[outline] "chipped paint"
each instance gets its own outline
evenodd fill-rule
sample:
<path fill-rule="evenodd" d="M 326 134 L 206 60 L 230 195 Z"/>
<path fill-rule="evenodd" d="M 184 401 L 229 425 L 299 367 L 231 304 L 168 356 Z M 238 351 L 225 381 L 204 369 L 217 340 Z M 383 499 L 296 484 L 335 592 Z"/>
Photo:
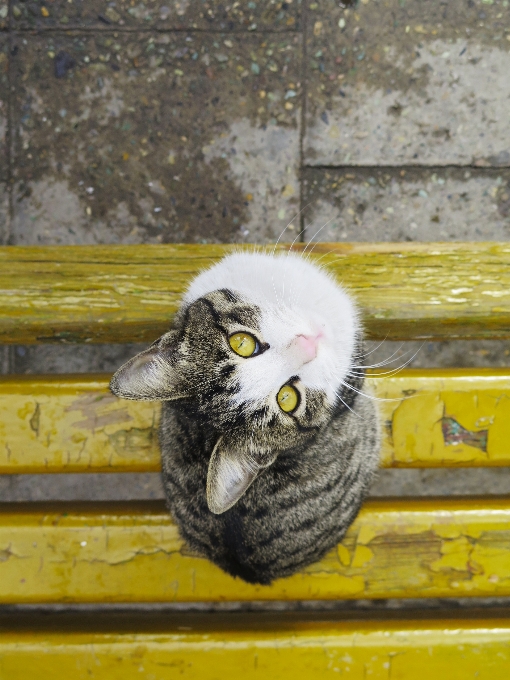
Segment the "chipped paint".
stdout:
<path fill-rule="evenodd" d="M 0 469 L 3 473 L 69 471 L 154 471 L 160 468 L 157 432 L 160 410 L 158 403 L 118 400 L 108 391 L 108 376 L 39 377 L 7 378 L 0 381 Z M 370 383 L 376 396 L 391 400 L 379 402 L 381 421 L 391 424 L 384 429 L 381 462 L 383 467 L 424 467 L 502 465 L 510 465 L 510 451 L 507 445 L 510 435 L 510 372 L 506 370 L 404 370 L 394 377 L 371 375 Z M 374 536 L 364 527 L 357 541 L 361 545 L 368 545 Z M 452 423 L 458 423 L 457 430 L 445 429 L 445 423 L 452 429 Z"/>
<path fill-rule="evenodd" d="M 126 342 L 150 340 L 165 331 L 188 283 L 200 270 L 230 252 L 235 246 L 178 244 L 155 246 L 62 246 L 57 249 L 0 247 L 0 341 L 14 343 L 31 343 L 38 341 Z M 433 244 L 316 244 L 311 255 L 346 286 L 360 304 L 368 337 L 387 339 L 499 338 L 507 336 L 510 323 L 510 251 L 506 242 L 478 244 L 437 243 Z M 463 296 L 464 303 L 450 302 L 451 290 L 461 286 L 470 288 Z M 291 249 L 302 253 L 305 245 L 296 243 Z M 498 293 L 498 304 L 495 308 L 492 293 Z M 280 245 L 277 251 L 286 251 L 288 246 Z"/>
<path fill-rule="evenodd" d="M 193 554 L 184 544 L 162 503 L 67 505 L 65 514 L 55 506 L 4 508 L 0 514 L 0 550 L 24 558 L 0 560 L 0 602 L 166 602 L 388 598 L 504 596 L 510 595 L 510 505 L 507 499 L 487 498 L 482 501 L 437 499 L 367 502 L 342 543 L 322 560 L 289 578 L 276 581 L 270 586 L 253 586 L 230 577 L 208 561 Z M 369 541 L 369 547 L 359 542 L 359 537 Z"/>
<path fill-rule="evenodd" d="M 381 417 L 391 423 L 391 433 L 385 432 L 382 453 L 383 464 L 396 467 L 416 466 L 420 467 L 508 465 L 508 442 L 510 438 L 510 374 L 504 369 L 476 369 L 458 370 L 432 370 L 403 372 L 394 378 L 374 379 L 372 383 L 376 396 L 396 400 L 380 403 Z"/>
<path fill-rule="evenodd" d="M 73 379 L 62 375 L 44 378 L 3 379 L 0 383 L 0 472 L 73 472 L 137 470 L 150 471 L 160 469 L 159 448 L 157 436 L 160 408 L 158 404 L 147 403 L 141 404 L 117 399 L 108 391 L 108 378 L 93 376 L 78 376 Z"/>
<path fill-rule="evenodd" d="M 452 445 L 456 445 L 464 443 L 468 445 L 479 449 L 485 453 L 487 450 L 487 430 L 481 430 L 477 432 L 473 432 L 462 427 L 454 418 L 448 417 L 441 418 L 441 424 L 444 442 L 446 446 Z"/>

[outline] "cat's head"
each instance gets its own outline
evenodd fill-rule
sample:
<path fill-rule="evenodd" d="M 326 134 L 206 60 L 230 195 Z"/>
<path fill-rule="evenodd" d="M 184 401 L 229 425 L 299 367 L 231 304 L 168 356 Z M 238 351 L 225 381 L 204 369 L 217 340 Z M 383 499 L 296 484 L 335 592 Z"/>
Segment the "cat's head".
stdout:
<path fill-rule="evenodd" d="M 110 382 L 112 391 L 120 397 L 139 400 L 171 400 L 218 433 L 218 439 L 210 460 L 207 483 L 207 497 L 210 511 L 221 514 L 236 503 L 261 471 L 273 463 L 279 454 L 311 439 L 330 418 L 347 382 L 359 334 L 356 311 L 351 301 L 326 273 L 299 257 L 239 254 L 230 256 L 194 280 L 170 331 L 119 369 Z"/>

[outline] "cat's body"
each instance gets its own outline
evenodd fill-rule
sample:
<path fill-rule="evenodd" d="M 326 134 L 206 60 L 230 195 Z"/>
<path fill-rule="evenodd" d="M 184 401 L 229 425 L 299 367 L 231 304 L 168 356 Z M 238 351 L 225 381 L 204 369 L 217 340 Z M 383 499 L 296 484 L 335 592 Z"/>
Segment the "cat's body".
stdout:
<path fill-rule="evenodd" d="M 197 277 L 188 290 L 170 332 L 119 370 L 112 380 L 112 390 L 120 396 L 138 399 L 160 399 L 164 401 L 160 434 L 164 482 L 170 510 L 189 546 L 233 575 L 250 582 L 268 583 L 318 560 L 342 538 L 366 494 L 378 463 L 379 429 L 373 402 L 361 394 L 365 376 L 359 362 L 362 340 L 356 309 L 348 296 L 325 272 L 296 256 L 272 256 L 252 253 L 232 255 Z"/>
<path fill-rule="evenodd" d="M 205 428 L 197 429 L 195 422 L 170 404 L 164 404 L 160 438 L 163 454 L 163 478 L 171 513 L 179 525 L 182 536 L 194 550 L 206 556 L 227 572 L 250 582 L 268 583 L 277 578 L 288 576 L 306 565 L 317 561 L 339 542 L 356 516 L 378 462 L 377 445 L 377 431 L 373 404 L 359 395 L 352 405 L 360 417 L 346 409 L 336 414 L 310 445 L 304 444 L 279 455 L 276 461 L 259 476 L 235 505 L 221 515 L 208 512 L 205 483 L 209 459 L 217 437 Z"/>

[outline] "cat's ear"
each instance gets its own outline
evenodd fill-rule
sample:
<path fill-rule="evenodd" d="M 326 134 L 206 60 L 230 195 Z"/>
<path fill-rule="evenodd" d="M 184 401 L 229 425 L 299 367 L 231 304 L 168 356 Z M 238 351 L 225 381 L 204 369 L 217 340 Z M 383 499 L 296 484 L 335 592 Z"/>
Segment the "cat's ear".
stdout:
<path fill-rule="evenodd" d="M 274 460 L 275 456 L 263 463 L 257 461 L 253 454 L 234 448 L 228 448 L 222 436 L 217 443 L 213 451 L 209 464 L 207 480 L 207 502 L 210 511 L 215 514 L 221 514 L 233 506 L 244 494 L 254 481 L 261 470 L 269 465 Z"/>
<path fill-rule="evenodd" d="M 115 395 L 126 399 L 141 400 L 172 400 L 185 397 L 178 388 L 175 372 L 169 360 L 171 335 L 167 334 L 146 350 L 140 353 L 124 364 L 113 376 L 110 383 L 110 389 Z"/>

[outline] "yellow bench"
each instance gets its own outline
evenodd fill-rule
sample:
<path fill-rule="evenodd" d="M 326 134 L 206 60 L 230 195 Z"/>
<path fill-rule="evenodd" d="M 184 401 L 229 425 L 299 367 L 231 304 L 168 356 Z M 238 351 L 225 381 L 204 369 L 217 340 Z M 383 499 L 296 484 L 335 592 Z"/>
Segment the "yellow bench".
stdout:
<path fill-rule="evenodd" d="M 253 586 L 231 578 L 205 560 L 188 552 L 161 502 L 0 504 L 0 604 L 208 603 L 404 598 L 506 597 L 510 595 L 510 499 L 492 496 L 483 498 L 387 499 L 367 502 L 342 543 L 321 562 L 270 586 Z M 267 678 L 383 678 L 418 680 L 429 677 L 507 679 L 510 671 L 510 611 L 500 608 L 362 612 L 155 613 L 151 612 L 11 612 L 0 615 L 0 678 L 52 677 L 114 679 L 182 677 L 207 680 L 220 677 Z M 232 247 L 183 246 L 0 248 L 0 343 L 151 341 L 164 331 L 189 279 Z M 501 338 L 510 336 L 510 244 L 321 244 L 312 252 L 351 289 L 363 308 L 366 328 L 372 338 L 393 339 Z M 108 392 L 108 375 L 6 376 L 0 380 L 0 473 L 158 471 L 158 404 L 119 401 Z M 385 467 L 438 467 L 505 466 L 510 464 L 510 369 L 438 369 L 404 371 L 372 381 L 378 396 L 391 398 L 380 405 L 385 434 L 380 460 Z"/>

